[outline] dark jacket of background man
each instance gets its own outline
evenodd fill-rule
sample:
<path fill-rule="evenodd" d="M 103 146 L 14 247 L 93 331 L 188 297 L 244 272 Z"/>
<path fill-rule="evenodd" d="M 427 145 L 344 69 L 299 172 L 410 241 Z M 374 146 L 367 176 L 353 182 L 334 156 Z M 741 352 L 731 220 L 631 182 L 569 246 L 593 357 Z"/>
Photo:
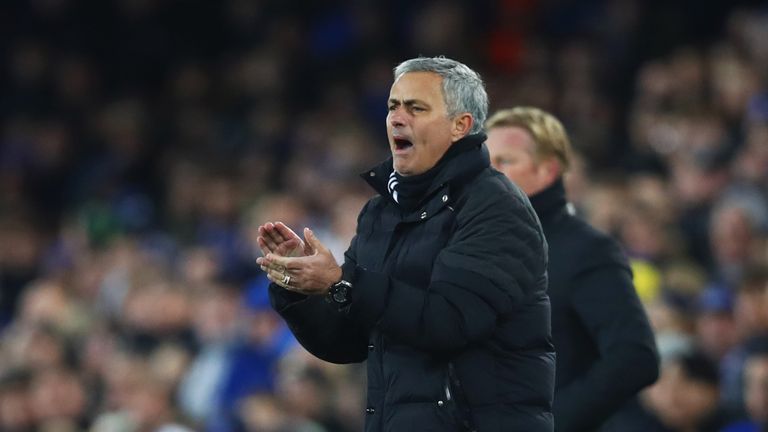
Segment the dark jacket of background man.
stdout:
<path fill-rule="evenodd" d="M 304 297 L 271 285 L 274 307 L 286 320 L 302 345 L 315 355 L 333 363 L 368 362 L 368 401 L 366 431 L 449 431 L 470 430 L 460 424 L 466 418 L 477 431 L 552 431 L 553 420 L 550 410 L 554 381 L 554 353 L 550 338 L 549 302 L 546 293 L 546 244 L 535 214 L 524 194 L 499 173 L 491 169 L 487 151 L 483 145 L 484 133 L 457 141 L 449 153 L 462 152 L 456 156 L 448 155 L 419 205 L 411 211 L 402 211 L 387 192 L 387 180 L 393 168 L 391 159 L 363 176 L 380 195 L 370 200 L 360 214 L 356 236 L 346 254 L 343 272 L 356 282 L 349 314 L 339 311 L 320 297 Z"/>
<path fill-rule="evenodd" d="M 549 247 L 549 294 L 552 306 L 553 339 L 557 353 L 555 413 L 557 432 L 597 431 L 602 419 L 617 409 L 641 389 L 654 382 L 658 375 L 658 362 L 654 337 L 633 285 L 631 272 L 625 256 L 617 243 L 567 211 L 565 193 L 562 180 L 557 180 L 553 185 L 530 198 L 541 221 Z"/>

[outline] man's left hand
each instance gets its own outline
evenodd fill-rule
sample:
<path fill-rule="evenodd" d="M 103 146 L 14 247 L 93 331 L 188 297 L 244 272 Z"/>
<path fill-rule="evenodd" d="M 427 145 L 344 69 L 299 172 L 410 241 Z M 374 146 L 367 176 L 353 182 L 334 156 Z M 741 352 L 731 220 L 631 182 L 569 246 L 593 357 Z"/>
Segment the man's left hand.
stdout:
<path fill-rule="evenodd" d="M 257 262 L 266 273 L 269 280 L 288 290 L 307 295 L 325 295 L 333 284 L 339 281 L 342 276 L 342 271 L 332 254 L 315 236 L 309 228 L 304 228 L 304 239 L 313 251 L 312 255 L 295 257 L 287 257 L 269 253 L 264 257 L 257 258 Z"/>

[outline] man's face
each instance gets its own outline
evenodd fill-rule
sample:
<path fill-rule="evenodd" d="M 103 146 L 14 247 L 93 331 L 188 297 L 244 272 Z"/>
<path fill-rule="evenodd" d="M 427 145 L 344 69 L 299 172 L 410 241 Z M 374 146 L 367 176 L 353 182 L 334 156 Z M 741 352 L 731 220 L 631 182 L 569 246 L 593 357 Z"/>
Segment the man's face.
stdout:
<path fill-rule="evenodd" d="M 442 92 L 442 78 L 437 74 L 429 72 L 413 72 L 404 74 L 392 84 L 388 103 L 387 132 L 394 163 L 394 169 L 401 175 L 408 176 L 424 173 L 435 165 L 455 140 L 453 136 L 453 122 L 448 116 Z"/>
<path fill-rule="evenodd" d="M 510 126 L 492 128 L 488 132 L 487 144 L 490 154 L 492 166 L 516 184 L 529 196 L 533 195 L 547 187 L 552 180 L 544 166 L 535 158 L 535 143 L 529 133 L 522 128 Z"/>

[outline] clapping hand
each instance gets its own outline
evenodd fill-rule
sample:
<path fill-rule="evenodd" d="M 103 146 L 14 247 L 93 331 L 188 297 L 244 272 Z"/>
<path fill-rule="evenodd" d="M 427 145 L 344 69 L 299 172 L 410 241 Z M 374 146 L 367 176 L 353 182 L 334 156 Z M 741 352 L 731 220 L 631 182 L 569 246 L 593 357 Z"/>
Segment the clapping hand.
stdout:
<path fill-rule="evenodd" d="M 286 289 L 306 295 L 325 295 L 332 284 L 341 280 L 342 272 L 331 252 L 320 242 L 309 228 L 304 229 L 305 242 L 294 232 L 281 222 L 265 224 L 259 227 L 258 243 L 265 256 L 257 258 L 257 262 L 266 273 L 269 280 Z"/>
<path fill-rule="evenodd" d="M 259 235 L 257 239 L 258 244 L 264 256 L 270 253 L 282 256 L 289 257 L 304 256 L 309 255 L 313 252 L 306 243 L 291 229 L 282 222 L 277 222 L 273 223 L 269 222 L 258 228 Z"/>

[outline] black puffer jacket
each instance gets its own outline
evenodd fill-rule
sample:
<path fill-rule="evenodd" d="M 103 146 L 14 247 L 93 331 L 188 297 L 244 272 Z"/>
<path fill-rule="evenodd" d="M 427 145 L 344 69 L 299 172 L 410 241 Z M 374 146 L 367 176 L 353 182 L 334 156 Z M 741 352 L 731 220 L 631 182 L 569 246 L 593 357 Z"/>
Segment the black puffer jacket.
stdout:
<path fill-rule="evenodd" d="M 272 305 L 286 320 L 302 345 L 319 358 L 338 363 L 368 361 L 368 401 L 366 431 L 518 431 L 533 432 L 554 430 L 551 409 L 554 387 L 555 358 L 550 333 L 550 306 L 546 291 L 546 244 L 537 217 L 524 194 L 490 166 L 482 135 L 465 138 L 476 145 L 444 163 L 417 210 L 404 213 L 386 191 L 386 181 L 392 170 L 391 159 L 363 176 L 381 195 L 369 200 L 359 217 L 356 237 L 345 255 L 344 276 L 354 284 L 351 307 L 341 310 L 319 297 L 306 298 L 271 285 Z"/>
<path fill-rule="evenodd" d="M 550 247 L 549 276 L 549 294 L 552 305 L 553 338 L 558 358 L 554 410 L 557 432 L 621 431 L 642 430 L 628 425 L 621 412 L 603 428 L 598 428 L 642 389 L 655 381 L 660 371 L 653 332 L 633 286 L 632 275 L 625 256 L 617 242 L 567 211 L 564 185 L 561 180 L 530 198 L 541 221 Z"/>

